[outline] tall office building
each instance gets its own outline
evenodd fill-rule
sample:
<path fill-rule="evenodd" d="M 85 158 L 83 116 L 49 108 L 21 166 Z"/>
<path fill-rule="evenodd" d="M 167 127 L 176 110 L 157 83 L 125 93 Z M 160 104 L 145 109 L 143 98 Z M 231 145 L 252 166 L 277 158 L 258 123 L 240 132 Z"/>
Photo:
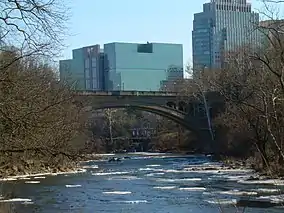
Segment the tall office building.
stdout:
<path fill-rule="evenodd" d="M 224 64 L 225 58 L 225 54 L 228 52 L 233 51 L 244 45 L 258 45 L 259 33 L 255 29 L 259 22 L 259 14 L 252 11 L 251 4 L 246 1 L 248 0 L 212 0 L 208 3 L 203 4 L 203 12 L 194 14 L 192 38 L 193 58 L 193 69 L 197 72 L 205 67 L 210 68 L 220 68 Z"/>
<path fill-rule="evenodd" d="M 72 59 L 62 60 L 59 62 L 60 66 L 59 68 L 60 72 L 60 79 L 65 81 L 74 86 L 72 87 L 78 90 L 105 90 L 104 67 L 104 55 L 101 50 L 99 45 L 94 45 L 72 50 Z"/>
<path fill-rule="evenodd" d="M 160 88 L 163 81 L 183 78 L 183 49 L 181 44 L 159 43 L 147 43 L 143 44 L 135 43 L 129 43 L 116 42 L 112 43 L 104 44 L 104 52 L 107 64 L 106 65 L 108 71 L 106 75 L 108 75 L 107 80 L 108 78 L 107 86 L 109 90 L 128 90 L 151 91 L 158 91 Z M 170 68 L 175 67 L 175 70 Z"/>

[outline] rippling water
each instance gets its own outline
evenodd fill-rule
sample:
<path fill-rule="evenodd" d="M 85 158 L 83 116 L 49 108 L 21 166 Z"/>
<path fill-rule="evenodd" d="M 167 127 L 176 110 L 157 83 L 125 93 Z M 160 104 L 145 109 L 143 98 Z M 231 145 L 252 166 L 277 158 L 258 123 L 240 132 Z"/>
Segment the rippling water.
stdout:
<path fill-rule="evenodd" d="M 279 186 L 274 186 L 275 182 L 264 183 L 245 181 L 252 173 L 245 170 L 218 170 L 219 164 L 211 162 L 206 157 L 198 156 L 179 156 L 166 155 L 162 156 L 131 156 L 131 159 L 126 159 L 119 163 L 109 163 L 104 161 L 90 162 L 86 165 L 87 173 L 55 176 L 38 177 L 4 184 L 4 191 L 13 189 L 13 197 L 19 200 L 13 200 L 20 213 L 28 213 L 32 212 L 51 213 L 58 212 L 62 213 L 69 212 L 87 213 L 100 212 L 114 213 L 118 212 L 125 213 L 131 212 L 140 213 L 186 213 L 191 212 L 195 213 L 242 212 L 245 207 L 245 212 L 254 213 L 260 213 L 264 212 L 273 213 L 284 212 L 284 208 L 273 204 L 284 200 L 284 192 L 279 191 Z M 208 170 L 199 170 L 206 167 L 217 168 Z"/>

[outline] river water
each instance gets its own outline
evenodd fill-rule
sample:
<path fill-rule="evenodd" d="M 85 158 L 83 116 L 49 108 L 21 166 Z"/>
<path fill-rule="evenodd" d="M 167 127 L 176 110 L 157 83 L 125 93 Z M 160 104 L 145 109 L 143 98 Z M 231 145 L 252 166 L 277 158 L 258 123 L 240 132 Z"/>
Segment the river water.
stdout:
<path fill-rule="evenodd" d="M 12 202 L 19 213 L 29 213 L 33 212 L 48 213 L 64 212 L 85 213 L 103 212 L 110 213 L 190 213 L 243 212 L 245 207 L 245 212 L 254 213 L 273 213 L 284 212 L 284 208 L 280 204 L 274 205 L 284 200 L 283 183 L 254 181 L 245 180 L 253 175 L 252 171 L 239 169 L 227 170 L 220 168 L 220 163 L 212 162 L 209 158 L 202 156 L 195 156 L 151 155 L 145 153 L 142 155 L 128 155 L 131 159 L 125 159 L 121 162 L 111 163 L 104 161 L 96 161 L 85 163 L 86 173 L 51 176 L 43 176 L 33 177 L 29 180 L 7 181 L 3 184 L 2 191 L 13 191 L 11 198 L 19 198 Z"/>

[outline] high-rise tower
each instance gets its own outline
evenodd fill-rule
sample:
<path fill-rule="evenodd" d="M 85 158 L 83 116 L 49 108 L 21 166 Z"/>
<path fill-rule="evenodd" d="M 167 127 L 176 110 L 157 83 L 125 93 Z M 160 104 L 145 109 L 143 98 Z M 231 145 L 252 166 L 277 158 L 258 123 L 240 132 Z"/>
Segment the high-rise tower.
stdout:
<path fill-rule="evenodd" d="M 256 45 L 259 38 L 259 34 L 257 30 L 255 30 L 259 22 L 259 14 L 252 11 L 251 4 L 246 1 L 248 0 L 212 0 L 208 3 L 203 4 L 203 11 L 199 13 L 194 14 L 192 37 L 193 63 L 193 68 L 195 72 L 205 68 L 220 68 L 224 63 L 226 51 L 227 52 L 233 51 L 244 45 Z"/>

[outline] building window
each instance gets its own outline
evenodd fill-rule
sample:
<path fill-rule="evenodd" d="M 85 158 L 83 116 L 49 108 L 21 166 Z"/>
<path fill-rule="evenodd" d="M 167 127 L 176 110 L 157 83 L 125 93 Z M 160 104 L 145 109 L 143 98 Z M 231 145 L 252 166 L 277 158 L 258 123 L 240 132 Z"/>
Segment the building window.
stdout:
<path fill-rule="evenodd" d="M 137 48 L 137 52 L 142 53 L 153 53 L 153 45 L 152 43 L 149 43 L 145 44 L 138 44 Z"/>
<path fill-rule="evenodd" d="M 89 68 L 90 62 L 88 57 L 86 60 L 85 58 L 85 68 Z"/>
<path fill-rule="evenodd" d="M 96 79 L 93 79 L 93 87 L 94 89 L 98 89 L 98 83 Z"/>
<path fill-rule="evenodd" d="M 96 67 L 92 67 L 92 77 L 95 78 L 96 78 L 98 73 L 96 71 Z"/>
<path fill-rule="evenodd" d="M 97 63 L 96 58 L 93 58 L 91 59 L 92 67 L 96 67 Z"/>
<path fill-rule="evenodd" d="M 90 70 L 89 69 L 85 69 L 85 74 L 86 78 L 90 78 Z"/>
<path fill-rule="evenodd" d="M 86 80 L 86 89 L 88 90 L 92 89 L 91 88 L 90 80 Z"/>

